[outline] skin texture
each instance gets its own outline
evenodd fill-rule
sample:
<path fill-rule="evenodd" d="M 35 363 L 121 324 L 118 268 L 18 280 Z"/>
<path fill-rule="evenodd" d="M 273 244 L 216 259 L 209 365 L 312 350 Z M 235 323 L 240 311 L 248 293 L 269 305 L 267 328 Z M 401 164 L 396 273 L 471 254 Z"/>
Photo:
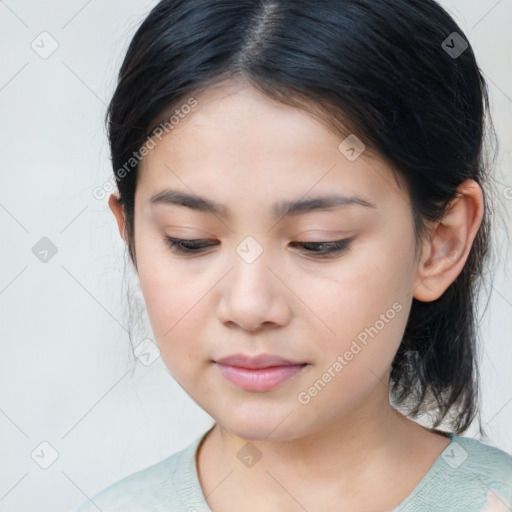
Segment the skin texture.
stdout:
<path fill-rule="evenodd" d="M 424 240 L 416 259 L 411 208 L 404 184 L 397 182 L 389 166 L 376 156 L 365 152 L 352 162 L 338 148 L 343 139 L 306 112 L 273 101 L 246 85 L 227 83 L 196 96 L 199 105 L 151 150 L 140 165 L 135 201 L 135 242 L 139 280 L 156 342 L 167 368 L 186 391 L 217 423 L 200 447 L 197 463 L 202 488 L 212 511 L 257 510 L 340 510 L 344 506 L 366 511 L 389 510 L 400 503 L 414 488 L 449 442 L 445 436 L 425 429 L 392 408 L 388 399 L 389 368 L 403 335 L 413 297 L 426 302 L 437 299 L 461 272 L 484 214 L 481 188 L 471 179 L 461 185 L 462 197 L 453 202 L 444 220 L 431 226 L 431 236 Z M 250 392 L 238 388 L 221 375 L 215 360 L 234 353 L 253 355 L 268 353 L 308 365 L 302 371 L 270 392 Z M 336 209 L 275 218 L 271 213 L 273 203 L 331 193 L 360 196 L 374 205 L 374 209 L 353 205 Z M 230 218 L 173 205 L 151 205 L 147 199 L 165 189 L 175 189 L 215 200 L 230 209 Z M 305 404 L 298 400 L 299 393 L 308 391 L 366 329 L 378 325 L 375 333 L 329 382 Z M 164 240 L 164 235 L 185 239 L 211 239 L 217 244 L 192 256 L 172 252 Z M 291 242 L 326 242 L 352 238 L 347 250 L 324 260 Z M 250 235 L 263 252 L 249 264 L 237 252 Z M 108 200 L 121 234 L 125 238 L 123 211 L 115 194 Z M 242 447 L 262 456 L 254 466 L 248 468 L 236 456 Z M 376 324 L 386 314 L 387 322 Z"/>

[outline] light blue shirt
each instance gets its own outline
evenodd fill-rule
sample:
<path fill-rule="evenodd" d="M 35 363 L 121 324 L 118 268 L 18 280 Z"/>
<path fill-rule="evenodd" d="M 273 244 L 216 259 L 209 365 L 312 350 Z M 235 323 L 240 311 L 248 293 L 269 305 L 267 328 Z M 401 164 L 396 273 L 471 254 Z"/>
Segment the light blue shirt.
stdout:
<path fill-rule="evenodd" d="M 471 438 L 450 434 L 450 442 L 409 496 L 390 512 L 512 512 L 512 456 L 498 449 Z M 207 431 L 185 448 L 162 461 L 135 473 L 108 487 L 82 506 L 77 512 L 171 512 L 212 512 L 204 498 L 196 470 L 195 455 L 199 444 L 209 431 Z"/>

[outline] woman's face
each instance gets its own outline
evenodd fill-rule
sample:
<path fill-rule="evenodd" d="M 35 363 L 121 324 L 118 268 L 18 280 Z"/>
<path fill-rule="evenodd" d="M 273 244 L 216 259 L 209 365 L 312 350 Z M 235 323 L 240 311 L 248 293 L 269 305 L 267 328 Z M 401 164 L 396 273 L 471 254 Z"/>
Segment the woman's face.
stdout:
<path fill-rule="evenodd" d="M 148 152 L 140 166 L 135 201 L 135 243 L 139 278 L 154 336 L 166 366 L 185 391 L 224 428 L 243 438 L 289 440 L 305 436 L 348 418 L 366 405 L 387 402 L 389 369 L 401 340 L 417 281 L 412 218 L 408 197 L 386 164 L 355 147 L 352 139 L 344 142 L 306 112 L 276 103 L 254 89 L 231 86 L 208 91 L 194 98 L 199 103 Z M 210 246 L 196 252 L 182 253 L 171 249 L 165 238 L 201 240 Z M 253 366 L 241 360 L 222 365 L 218 361 L 231 355 L 259 356 L 265 354 L 287 361 L 255 360 Z M 192 197 L 188 207 L 164 196 L 172 191 Z M 325 254 L 340 239 L 349 243 L 337 252 Z M 219 207 L 213 212 L 197 201 L 199 196 Z M 322 201 L 336 198 L 334 205 L 321 207 Z M 325 245 L 299 245 L 313 242 Z M 340 197 L 357 199 L 344 201 Z"/>

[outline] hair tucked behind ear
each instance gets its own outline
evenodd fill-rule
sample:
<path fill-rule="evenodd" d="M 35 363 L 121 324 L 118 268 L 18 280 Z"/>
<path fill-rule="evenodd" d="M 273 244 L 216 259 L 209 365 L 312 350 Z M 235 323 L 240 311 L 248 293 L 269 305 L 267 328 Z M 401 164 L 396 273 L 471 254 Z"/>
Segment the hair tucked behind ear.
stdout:
<path fill-rule="evenodd" d="M 107 113 L 113 167 L 126 217 L 130 256 L 136 266 L 134 239 L 134 200 L 138 165 L 121 177 L 119 171 L 142 145 L 155 126 L 197 92 L 228 79 L 242 79 L 270 97 L 313 113 L 338 132 L 341 138 L 352 132 L 404 177 L 408 187 L 417 242 L 424 236 L 426 223 L 441 219 L 458 186 L 467 179 L 473 179 L 484 189 L 485 215 L 463 271 L 440 298 L 427 304 L 414 299 L 402 342 L 392 364 L 390 394 L 396 405 L 406 407 L 413 416 L 426 411 L 435 412 L 434 427 L 447 418 L 457 434 L 466 430 L 478 412 L 478 383 L 476 302 L 490 243 L 490 182 L 482 151 L 488 102 L 486 85 L 470 45 L 459 55 L 451 54 L 444 43 L 456 31 L 462 39 L 467 39 L 454 21 L 434 0 L 163 0 L 155 6 L 133 37 L 119 74 L 119 81 Z"/>

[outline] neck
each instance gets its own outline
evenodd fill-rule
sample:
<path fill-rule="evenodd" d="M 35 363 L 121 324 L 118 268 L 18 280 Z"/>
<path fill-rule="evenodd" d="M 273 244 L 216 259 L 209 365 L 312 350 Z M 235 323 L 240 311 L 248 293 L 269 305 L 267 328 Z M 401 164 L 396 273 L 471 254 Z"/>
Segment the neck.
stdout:
<path fill-rule="evenodd" d="M 260 471 L 269 471 L 282 469 L 283 472 L 292 470 L 295 475 L 302 475 L 309 480 L 313 477 L 323 479 L 327 475 L 333 475 L 333 469 L 338 476 L 344 472 L 351 476 L 356 471 L 361 470 L 368 461 L 362 454 L 369 453 L 377 454 L 390 445 L 390 441 L 403 430 L 405 422 L 410 422 L 387 402 L 375 394 L 364 404 L 359 407 L 348 416 L 334 419 L 322 428 L 311 432 L 306 436 L 277 441 L 261 439 L 250 441 L 261 453 L 262 457 L 255 467 L 259 466 Z M 220 454 L 236 454 L 248 441 L 228 431 L 217 423 L 212 432 Z"/>
<path fill-rule="evenodd" d="M 401 501 L 428 470 L 447 442 L 396 411 L 389 403 L 387 386 L 378 386 L 366 401 L 349 415 L 329 420 L 325 426 L 312 431 L 306 436 L 275 440 L 252 440 L 250 449 L 247 441 L 217 424 L 204 440 L 198 454 L 198 471 L 203 490 L 213 510 L 220 510 L 230 498 L 233 503 L 276 504 L 276 511 L 285 506 L 290 495 L 311 499 L 312 490 L 320 496 L 318 500 L 339 500 L 341 495 L 346 505 L 356 505 L 372 498 L 378 481 L 390 509 Z M 256 463 L 246 469 L 238 457 L 239 453 L 262 457 Z M 392 493 L 389 488 L 399 477 L 405 485 Z M 417 457 L 424 457 L 424 464 L 416 463 Z M 403 474 L 397 475 L 396 468 L 402 468 Z M 307 490 L 309 497 L 300 495 Z M 424 446 L 421 453 L 418 446 Z"/>

